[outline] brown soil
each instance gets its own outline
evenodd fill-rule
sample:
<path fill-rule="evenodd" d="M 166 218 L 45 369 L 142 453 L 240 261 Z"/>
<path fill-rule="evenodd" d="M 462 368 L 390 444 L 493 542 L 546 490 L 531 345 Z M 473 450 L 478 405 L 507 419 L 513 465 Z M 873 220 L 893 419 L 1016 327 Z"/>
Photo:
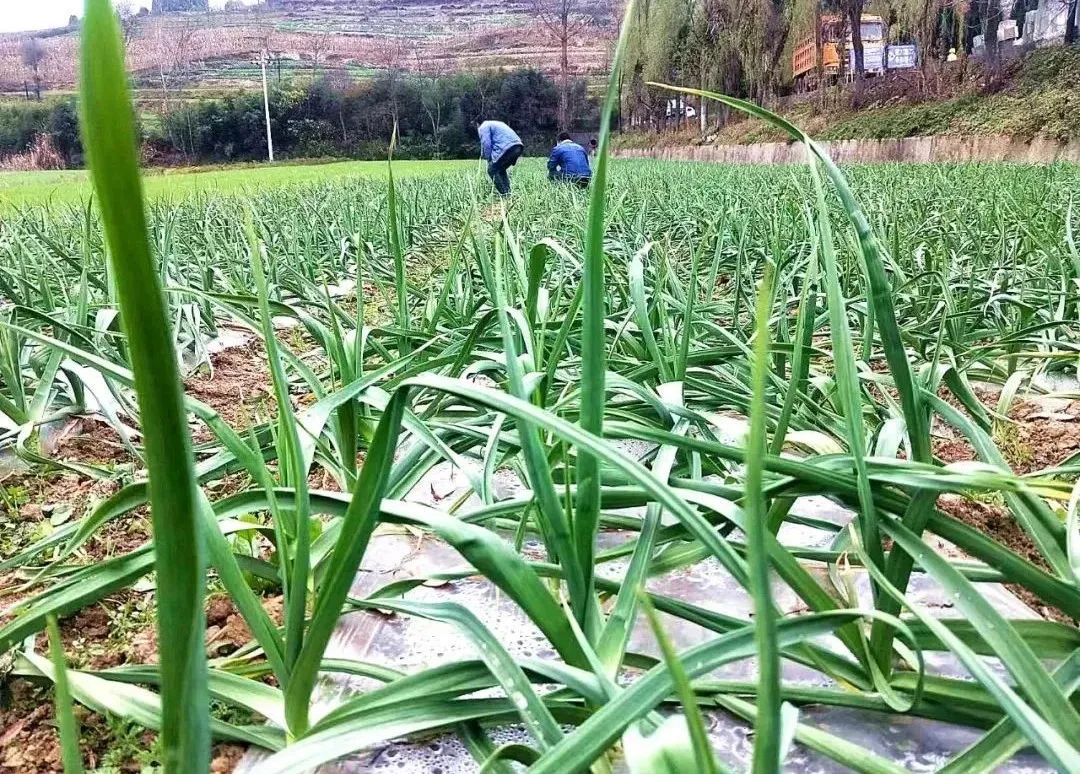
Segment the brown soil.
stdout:
<path fill-rule="evenodd" d="M 109 614 L 102 603 L 84 609 L 71 618 L 61 621 L 61 634 L 68 663 L 72 668 L 105 669 L 116 667 L 126 662 L 125 655 L 117 649 L 111 647 L 110 637 L 112 624 Z M 47 646 L 44 636 L 39 636 L 39 647 L 43 652 Z"/>
<path fill-rule="evenodd" d="M 206 609 L 207 629 L 205 638 L 208 657 L 213 658 L 229 655 L 252 640 L 251 632 L 230 599 L 224 596 L 215 596 L 208 601 Z M 144 656 L 142 663 L 155 663 L 157 659 L 157 635 L 153 625 L 141 630 L 132 641 L 133 652 Z M 281 625 L 283 621 L 283 596 L 267 597 L 262 600 L 263 607 L 275 624 Z"/>
<path fill-rule="evenodd" d="M 134 461 L 116 431 L 106 422 L 93 418 L 82 418 L 76 422 L 62 438 L 54 451 L 53 456 L 61 460 L 79 462 L 92 465 L 114 465 L 129 464 Z"/>
<path fill-rule="evenodd" d="M 24 681 L 15 681 L 11 687 L 11 703 L 0 712 L 0 771 L 4 774 L 43 774 L 62 771 L 59 742 L 55 728 L 51 696 L 44 690 Z"/>
<path fill-rule="evenodd" d="M 1080 400 L 1070 403 L 1058 410 L 1051 411 L 1030 401 L 1018 401 L 1011 406 L 1008 412 L 1009 423 L 1002 423 L 995 442 L 1013 471 L 1022 475 L 1053 468 L 1080 454 Z M 962 461 L 974 461 L 978 457 L 969 442 L 953 428 L 938 420 L 934 426 L 933 453 L 938 460 L 946 464 Z M 996 412 L 1000 390 L 981 387 L 973 387 L 974 395 L 992 416 Z M 939 389 L 939 397 L 967 415 L 966 409 L 946 387 Z M 871 361 L 870 368 L 876 373 L 885 373 L 889 369 L 883 359 Z M 887 394 L 895 401 L 897 394 L 894 388 L 873 387 L 881 396 Z"/>
<path fill-rule="evenodd" d="M 252 639 L 251 632 L 231 601 L 226 597 L 215 597 L 210 600 L 207 607 L 207 622 L 208 626 L 206 638 L 208 653 L 211 657 L 228 655 L 247 643 Z M 274 623 L 280 625 L 283 621 L 283 608 L 284 600 L 281 595 L 262 600 L 263 607 Z"/>
<path fill-rule="evenodd" d="M 994 441 L 1012 470 L 1021 475 L 1034 473 L 1059 466 L 1080 453 L 1080 401 L 1073 402 L 1059 409 L 1051 411 L 1033 401 L 1018 401 L 1008 409 L 1008 423 L 1000 423 L 996 429 Z M 941 495 L 937 504 L 939 509 L 990 537 L 1040 568 L 1049 569 L 1038 549 L 1007 508 L 954 495 Z M 976 461 L 978 457 L 970 443 L 953 428 L 938 419 L 935 423 L 932 446 L 935 458 L 945 464 L 963 461 Z M 1008 588 L 1027 605 L 1046 618 L 1071 623 L 1072 619 L 1055 608 L 1045 606 L 1037 596 L 1022 586 L 1007 583 Z M 972 389 L 978 400 L 991 414 L 996 413 L 1000 390 L 980 386 Z M 969 413 L 944 386 L 938 395 L 959 411 Z M 889 369 L 882 358 L 869 364 L 875 373 L 885 372 Z M 876 388 L 896 398 L 896 391 L 891 388 Z"/>
<path fill-rule="evenodd" d="M 12 474 L 0 482 L 6 499 L 0 505 L 0 528 L 3 532 L 3 551 L 14 553 L 47 536 L 55 529 L 83 518 L 120 488 L 118 481 L 106 478 L 95 478 L 62 470 L 35 471 Z M 75 422 L 58 441 L 52 456 L 62 460 L 100 466 L 129 465 L 133 460 L 112 428 L 101 421 L 85 418 Z M 150 534 L 147 509 L 143 508 L 107 524 L 71 558 L 74 564 L 96 561 L 132 550 L 145 542 Z M 17 601 L 11 594 L 12 589 L 26 580 L 14 573 L 0 579 L 0 597 L 5 607 Z"/>
<path fill-rule="evenodd" d="M 977 460 L 977 456 L 972 446 L 964 438 L 949 438 L 945 439 L 934 439 L 933 444 L 933 452 L 935 457 L 943 463 L 948 464 L 956 462 Z"/>
<path fill-rule="evenodd" d="M 308 476 L 308 483 L 309 489 L 331 492 L 342 492 L 341 487 L 333 476 L 323 467 L 316 463 L 313 466 Z"/>
<path fill-rule="evenodd" d="M 1059 411 L 1049 411 L 1031 402 L 1018 402 L 1007 413 L 1011 423 L 1004 423 L 995 441 L 1012 469 L 1019 474 L 1029 474 L 1056 467 L 1080 453 L 1080 400 L 1069 404 Z M 934 455 L 944 463 L 975 460 L 977 456 L 968 441 L 950 428 L 945 428 L 946 437 L 934 439 Z M 996 398 L 985 392 L 979 393 L 980 401 L 990 409 L 996 408 Z"/>
<path fill-rule="evenodd" d="M 1012 469 L 1019 474 L 1029 474 L 1056 467 L 1080 452 L 1080 402 L 1073 402 L 1058 410 L 1049 411 L 1033 402 L 1021 401 L 1014 404 L 1007 413 L 1011 423 L 1002 424 L 997 431 L 996 443 Z M 938 501 L 938 507 L 946 513 L 987 535 L 1043 570 L 1049 569 L 1037 547 L 1006 507 L 952 495 L 943 495 Z M 975 460 L 977 456 L 968 441 L 944 427 L 948 437 L 936 438 L 933 446 L 935 456 L 944 463 Z M 1008 583 L 1008 588 L 1032 609 L 1049 619 L 1072 623 L 1072 619 L 1055 608 L 1045 606 L 1037 596 L 1022 586 Z M 976 395 L 988 410 L 996 410 L 998 391 L 976 389 Z M 960 406 L 951 396 L 945 396 L 953 406 Z"/>
<path fill-rule="evenodd" d="M 91 561 L 98 561 L 132 552 L 147 543 L 152 538 L 152 526 L 148 506 L 143 506 L 121 517 L 113 519 L 93 535 L 81 549 Z"/>
<path fill-rule="evenodd" d="M 1025 459 L 1010 460 L 1017 472 L 1028 473 L 1055 467 L 1080 453 L 1080 401 L 1074 401 L 1059 411 L 1048 411 L 1031 403 L 1019 403 L 1010 413 L 1010 417 L 1018 422 L 1019 445 L 1025 454 Z"/>
<path fill-rule="evenodd" d="M 17 496 L 17 507 L 10 508 L 0 504 L 0 525 L 12 525 L 15 529 L 8 534 L 14 550 L 25 548 L 63 525 L 83 518 L 120 488 L 116 480 L 94 479 L 71 473 L 49 473 L 42 475 L 19 475 L 1 482 L 6 492 Z M 111 521 L 93 535 L 70 560 L 74 564 L 98 561 L 132 551 L 145 543 L 151 534 L 148 508 L 144 506 Z M 5 581 L 0 580 L 0 595 L 10 586 L 22 581 L 12 575 Z"/>
<path fill-rule="evenodd" d="M 154 663 L 157 658 L 157 638 L 151 611 L 143 608 L 143 596 L 124 590 L 59 622 L 68 662 L 74 668 L 105 669 L 126 664 Z M 90 509 L 120 489 L 118 481 L 92 478 L 75 473 L 35 471 L 6 478 L 2 484 L 11 504 L 0 504 L 0 528 L 15 527 L 14 547 L 23 548 L 57 526 L 84 517 Z M 258 343 L 212 355 L 213 373 L 200 373 L 187 381 L 188 393 L 209 405 L 238 430 L 274 414 L 275 409 L 262 344 Z M 59 745 L 53 717 L 51 690 L 23 681 L 12 681 L 13 701 L 0 714 L 0 774 L 61 772 Z M 52 451 L 56 459 L 109 467 L 135 463 L 114 430 L 105 423 L 87 418 L 74 423 Z M 73 558 L 73 562 L 97 561 L 136 549 L 151 536 L 149 509 L 145 506 L 104 526 Z M 251 634 L 231 603 L 219 596 L 208 603 L 206 642 L 209 657 L 228 655 L 251 640 Z M 105 718 L 79 707 L 84 762 L 95 768 L 114 744 Z M 211 772 L 232 772 L 244 753 L 244 747 L 230 744 L 216 747 Z M 247 474 L 238 473 L 212 485 L 210 495 L 216 500 L 250 486 Z M 265 607 L 277 623 L 282 619 L 281 597 L 266 599 Z M 11 574 L 0 580 L 0 592 L 14 588 L 26 579 Z M 147 731 L 140 749 L 150 749 L 156 735 Z M 3 599 L 4 607 L 17 600 L 11 594 Z M 203 428 L 198 440 L 210 439 L 210 433 Z M 37 643 L 42 651 L 47 647 L 43 635 Z"/>
<path fill-rule="evenodd" d="M 240 471 L 227 475 L 220 479 L 208 483 L 204 488 L 209 498 L 215 502 L 240 493 L 251 487 L 253 478 L 245 471 Z"/>
<path fill-rule="evenodd" d="M 116 482 L 109 480 L 91 479 L 69 472 L 43 475 L 19 475 L 10 477 L 2 482 L 9 495 L 15 494 L 19 503 L 17 513 L 7 512 L 8 518 L 16 518 L 21 521 L 35 523 L 50 519 L 57 522 L 80 519 L 90 507 L 114 494 L 119 487 Z"/>
<path fill-rule="evenodd" d="M 144 636 L 153 629 L 149 599 L 133 591 L 125 590 L 112 595 L 99 603 L 84 608 L 72 616 L 61 619 L 58 623 L 67 663 L 71 669 L 104 670 L 127 664 L 143 664 L 156 662 L 156 638 Z M 47 653 L 48 641 L 44 632 L 37 634 L 36 646 L 38 653 Z"/>
<path fill-rule="evenodd" d="M 987 535 L 1038 567 L 1045 570 L 1050 569 L 1035 544 L 1008 510 L 1002 507 L 979 502 L 955 495 L 942 495 L 936 504 L 940 510 Z M 1045 605 L 1037 595 L 1019 584 L 1006 584 L 1007 588 L 1029 607 L 1045 618 L 1071 624 L 1077 623 L 1057 608 Z"/>
<path fill-rule="evenodd" d="M 9 702 L 0 710 L 0 774 L 60 774 L 62 770 L 59 736 L 56 729 L 52 695 L 48 689 L 23 681 L 13 683 Z M 104 718 L 76 705 L 75 714 L 80 726 L 80 748 L 84 765 L 92 769 L 97 768 L 109 752 L 113 737 Z M 214 747 L 210 769 L 213 774 L 231 774 L 237 767 L 246 749 L 236 744 L 223 743 Z M 151 750 L 157 735 L 151 731 L 143 731 L 137 741 L 140 749 Z M 137 772 L 141 769 L 133 760 L 120 766 L 120 772 Z"/>
<path fill-rule="evenodd" d="M 11 699 L 0 712 L 0 774 L 43 774 L 62 771 L 59 742 L 54 720 L 51 690 L 25 681 L 11 681 Z M 157 639 L 153 624 L 147 625 L 128 638 L 116 632 L 116 614 L 111 615 L 107 606 L 116 602 L 114 597 L 104 603 L 89 607 L 60 622 L 61 635 L 69 664 L 72 668 L 105 669 L 127 664 L 155 663 L 157 658 Z M 252 635 L 229 599 L 219 596 L 208 601 L 206 642 L 209 657 L 227 655 L 248 642 Z M 81 745 L 84 762 L 95 768 L 109 751 L 112 741 L 106 722 L 101 716 L 76 706 L 82 734 Z M 235 769 L 245 752 L 245 747 L 234 744 L 219 744 L 214 750 L 210 771 L 214 774 L 227 774 Z M 281 624 L 283 617 L 283 597 L 277 596 L 264 599 L 262 604 L 275 623 Z M 157 735 L 145 730 L 140 747 L 150 749 Z M 121 771 L 139 771 L 133 761 Z M 39 649 L 45 649 L 44 635 L 39 638 Z M 132 598 L 131 591 L 116 596 Z"/>
<path fill-rule="evenodd" d="M 12 685 L 10 702 L 0 713 L 0 758 L 0 774 L 56 774 L 62 771 L 59 736 L 56 729 L 51 690 L 22 681 Z M 80 748 L 84 765 L 96 769 L 108 753 L 113 739 L 105 719 L 76 705 L 75 715 L 80 727 Z M 145 731 L 138 741 L 141 749 L 152 749 L 156 736 L 155 732 Z M 121 771 L 138 772 L 139 768 L 133 762 L 129 765 L 121 767 Z"/>
<path fill-rule="evenodd" d="M 238 765 L 243 757 L 246 750 L 244 747 L 234 744 L 223 744 L 216 747 L 214 751 L 210 769 L 211 774 L 230 774 Z"/>
<path fill-rule="evenodd" d="M 4 549 L 12 554 L 49 535 L 53 530 L 83 518 L 120 488 L 116 481 L 90 478 L 70 473 L 16 474 L 0 482 L 9 502 L 0 504 L 0 527 Z M 72 563 L 87 563 L 128 551 L 144 543 L 150 533 L 145 509 L 140 509 L 106 525 L 71 558 Z M 0 596 L 5 606 L 14 601 L 6 594 L 26 579 L 14 574 L 0 580 Z"/>
<path fill-rule="evenodd" d="M 200 372 L 186 380 L 185 389 L 188 395 L 210 406 L 234 429 L 242 430 L 259 421 L 274 416 L 276 412 L 271 376 L 267 365 L 265 351 L 261 342 L 254 341 L 243 347 L 231 348 L 211 355 L 211 369 Z M 194 436 L 197 443 L 210 440 L 212 435 L 207 428 L 201 426 Z"/>

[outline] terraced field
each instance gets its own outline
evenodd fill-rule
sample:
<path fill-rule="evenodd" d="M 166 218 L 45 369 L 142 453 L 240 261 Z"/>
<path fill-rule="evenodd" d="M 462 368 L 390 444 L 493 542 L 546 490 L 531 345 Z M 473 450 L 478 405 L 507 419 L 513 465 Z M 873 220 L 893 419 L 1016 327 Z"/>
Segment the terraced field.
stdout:
<path fill-rule="evenodd" d="M 362 78 L 388 65 L 387 39 L 396 41 L 402 52 L 394 54 L 392 66 L 410 69 L 436 61 L 441 71 L 531 65 L 552 72 L 558 69 L 558 51 L 525 2 L 384 2 L 380 0 L 340 3 L 327 0 L 280 2 L 268 10 L 153 16 L 137 20 L 127 51 L 130 68 L 144 87 L 159 86 L 163 69 L 173 86 L 216 88 L 255 85 L 259 71 L 252 63 L 266 38 L 286 71 L 302 74 L 320 67 Z M 601 3 L 585 9 L 596 15 L 596 27 L 573 44 L 570 63 L 576 75 L 601 75 L 609 59 L 608 49 L 613 33 L 609 7 Z M 58 31 L 41 39 L 47 53 L 40 70 L 49 91 L 69 89 L 76 81 L 78 30 Z M 0 34 L 0 92 L 21 93 L 28 73 L 21 61 L 22 34 Z"/>

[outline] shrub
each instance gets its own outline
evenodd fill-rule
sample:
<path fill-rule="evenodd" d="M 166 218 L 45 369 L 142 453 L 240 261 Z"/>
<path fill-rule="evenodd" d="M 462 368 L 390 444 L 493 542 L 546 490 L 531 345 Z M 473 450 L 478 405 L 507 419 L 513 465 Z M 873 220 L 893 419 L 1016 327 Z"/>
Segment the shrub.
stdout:
<path fill-rule="evenodd" d="M 65 168 L 64 158 L 58 149 L 52 135 L 41 133 L 35 136 L 26 152 L 5 157 L 0 156 L 0 170 L 11 171 L 55 170 Z"/>
<path fill-rule="evenodd" d="M 50 148 L 57 153 L 63 166 L 69 166 L 82 163 L 82 148 L 80 140 L 76 107 L 74 100 L 66 99 L 44 102 L 23 102 L 0 105 L 0 157 L 20 156 L 31 151 L 40 135 L 48 134 Z"/>

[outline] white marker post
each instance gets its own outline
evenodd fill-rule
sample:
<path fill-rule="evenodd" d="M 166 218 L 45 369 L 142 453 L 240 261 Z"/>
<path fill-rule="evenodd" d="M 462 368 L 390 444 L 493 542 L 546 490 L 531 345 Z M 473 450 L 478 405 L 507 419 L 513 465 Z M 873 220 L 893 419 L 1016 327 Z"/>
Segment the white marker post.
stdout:
<path fill-rule="evenodd" d="M 269 162 L 274 163 L 274 155 L 268 95 L 268 91 L 266 65 L 267 53 L 264 47 L 260 53 L 260 60 L 264 101 L 264 112 L 265 116 L 268 157 Z"/>

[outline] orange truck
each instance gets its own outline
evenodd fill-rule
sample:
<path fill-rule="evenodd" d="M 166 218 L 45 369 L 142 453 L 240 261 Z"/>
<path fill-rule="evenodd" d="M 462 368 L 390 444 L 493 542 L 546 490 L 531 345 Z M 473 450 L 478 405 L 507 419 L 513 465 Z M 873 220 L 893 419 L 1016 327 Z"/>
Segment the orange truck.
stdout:
<path fill-rule="evenodd" d="M 865 14 L 861 17 L 861 35 L 864 52 L 864 72 L 871 76 L 879 75 L 889 70 L 909 69 L 917 65 L 917 53 L 914 45 L 888 45 L 887 25 L 882 17 Z M 854 71 L 854 54 L 850 27 L 841 16 L 822 16 L 821 23 L 822 53 L 822 70 L 826 81 L 834 81 L 840 76 L 841 50 L 846 60 L 844 70 L 849 74 Z M 794 49 L 792 60 L 792 73 L 797 92 L 815 87 L 818 75 L 814 36 L 810 36 Z"/>

